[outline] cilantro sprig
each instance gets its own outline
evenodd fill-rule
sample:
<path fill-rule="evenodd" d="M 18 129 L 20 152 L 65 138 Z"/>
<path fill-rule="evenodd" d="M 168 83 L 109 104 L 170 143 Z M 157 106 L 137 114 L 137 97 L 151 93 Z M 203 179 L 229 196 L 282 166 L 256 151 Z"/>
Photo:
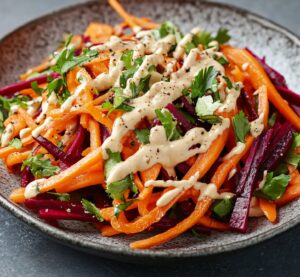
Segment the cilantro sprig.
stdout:
<path fill-rule="evenodd" d="M 98 221 L 103 222 L 104 220 L 101 214 L 99 209 L 96 206 L 96 205 L 86 199 L 82 199 L 81 203 L 82 203 L 84 210 L 90 214 L 94 215 L 97 219 Z"/>
<path fill-rule="evenodd" d="M 23 148 L 22 147 L 22 141 L 18 138 L 13 138 L 9 143 L 9 145 L 17 149 Z"/>
<path fill-rule="evenodd" d="M 128 201 L 128 202 L 117 204 L 114 208 L 114 216 L 118 218 L 121 212 L 127 209 L 133 202 L 134 201 Z"/>
<path fill-rule="evenodd" d="M 202 97 L 209 89 L 212 93 L 215 101 L 220 99 L 219 97 L 216 78 L 218 74 L 218 72 L 213 66 L 209 66 L 199 71 L 199 72 L 195 78 L 192 83 L 191 90 L 191 97 L 194 98 Z"/>
<path fill-rule="evenodd" d="M 133 180 L 133 177 L 131 173 L 130 175 L 119 181 L 113 182 L 108 184 L 107 187 L 107 192 L 110 196 L 111 198 L 116 199 L 124 199 L 124 194 L 129 188 L 135 195 L 138 191 L 137 188 Z M 120 152 L 113 152 L 109 149 L 106 149 L 107 153 L 109 157 L 105 162 L 104 168 L 105 178 L 107 179 L 108 176 L 115 165 L 122 161 L 121 155 Z"/>
<path fill-rule="evenodd" d="M 186 44 L 185 49 L 185 50 L 187 54 L 189 53 L 191 49 L 196 48 L 199 44 L 203 45 L 205 49 L 209 47 L 211 42 L 213 41 L 217 41 L 220 45 L 225 43 L 229 41 L 231 37 L 230 36 L 227 29 L 225 28 L 220 28 L 217 32 L 217 33 L 214 37 L 210 32 L 204 31 L 200 32 L 194 35 L 192 41 Z M 222 58 L 220 62 L 225 62 L 226 60 Z"/>
<path fill-rule="evenodd" d="M 239 113 L 235 115 L 232 119 L 232 124 L 234 129 L 235 139 L 236 137 L 236 142 L 240 142 L 245 143 L 245 137 L 250 131 L 250 125 L 248 120 L 245 115 L 243 111 L 240 111 Z"/>
<path fill-rule="evenodd" d="M 143 128 L 145 129 L 135 129 L 134 131 L 139 141 L 143 144 L 149 144 L 149 142 L 150 130 L 147 128 Z"/>
<path fill-rule="evenodd" d="M 274 177 L 274 173 L 273 172 L 269 172 L 266 176 L 266 180 L 262 188 L 256 191 L 255 191 L 254 195 L 258 197 L 264 198 L 271 201 L 275 201 L 275 200 L 280 198 L 284 193 L 289 182 L 291 178 L 289 175 L 281 174 Z"/>
<path fill-rule="evenodd" d="M 163 110 L 156 109 L 155 112 L 157 117 L 163 126 L 165 130 L 167 139 L 173 141 L 171 140 L 175 140 L 181 137 L 181 136 L 176 126 L 177 126 L 177 121 L 173 119 L 172 115 L 168 110 L 162 109 Z"/>
<path fill-rule="evenodd" d="M 52 165 L 50 159 L 44 159 L 44 154 L 40 154 L 36 156 L 31 156 L 25 160 L 23 161 L 21 169 L 22 171 L 27 165 L 34 176 L 39 178 L 48 177 L 53 175 L 59 172 L 59 167 L 55 166 Z"/>
<path fill-rule="evenodd" d="M 54 57 L 55 65 L 51 67 L 51 71 L 55 72 L 60 74 L 60 77 L 56 79 L 49 77 L 49 83 L 45 90 L 49 91 L 48 92 L 48 97 L 52 92 L 56 93 L 59 102 L 62 103 L 70 96 L 70 92 L 69 92 L 66 80 L 66 76 L 68 72 L 78 66 L 80 66 L 88 62 L 92 59 L 98 56 L 99 52 L 96 50 L 84 49 L 80 56 L 75 56 L 75 48 L 70 44 L 73 36 L 69 36 L 64 45 L 64 48 L 58 53 Z M 39 88 L 33 81 L 32 87 L 39 95 L 43 92 L 41 88 Z"/>

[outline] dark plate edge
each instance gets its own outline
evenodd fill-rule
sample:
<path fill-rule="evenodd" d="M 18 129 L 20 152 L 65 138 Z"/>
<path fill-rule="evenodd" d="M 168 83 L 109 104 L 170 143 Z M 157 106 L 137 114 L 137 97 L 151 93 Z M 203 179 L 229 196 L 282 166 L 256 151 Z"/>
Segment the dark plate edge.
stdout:
<path fill-rule="evenodd" d="M 0 205 L 23 222 L 37 230 L 43 234 L 52 238 L 56 241 L 70 247 L 89 253 L 104 257 L 122 261 L 126 261 L 136 263 L 146 263 L 150 264 L 159 262 L 185 260 L 189 258 L 194 258 L 227 252 L 250 246 L 271 238 L 297 225 L 300 221 L 300 214 L 296 216 L 284 225 L 276 227 L 264 233 L 251 238 L 217 247 L 206 248 L 201 251 L 191 251 L 187 253 L 165 252 L 162 250 L 141 250 L 137 251 L 130 248 L 126 249 L 110 246 L 109 250 L 105 245 L 98 244 L 76 240 L 61 230 L 49 225 L 34 217 L 28 212 L 20 208 L 16 205 L 0 194 Z M 233 5 L 209 1 L 202 1 L 208 6 L 214 7 L 216 6 L 225 9 L 233 10 L 238 13 L 244 14 L 251 20 L 256 21 L 268 28 L 280 32 L 300 46 L 300 38 L 295 34 L 279 24 L 262 16 Z M 93 5 L 99 3 L 99 1 L 89 1 L 87 2 L 73 5 L 60 9 L 39 17 L 21 26 L 0 39 L 0 44 L 16 32 L 20 31 L 24 28 L 37 24 L 41 20 L 75 9 L 82 6 Z M 196 3 L 192 0 L 189 0 L 185 2 Z"/>

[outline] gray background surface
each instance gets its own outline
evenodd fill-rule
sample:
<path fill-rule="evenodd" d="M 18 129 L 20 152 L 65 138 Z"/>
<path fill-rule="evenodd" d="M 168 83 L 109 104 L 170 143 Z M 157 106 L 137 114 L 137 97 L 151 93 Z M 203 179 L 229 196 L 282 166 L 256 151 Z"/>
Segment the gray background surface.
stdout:
<path fill-rule="evenodd" d="M 249 248 L 233 252 L 197 260 L 189 263 L 172 265 L 166 265 L 159 267 L 126 264 L 96 257 L 76 251 L 60 245 L 42 236 L 35 231 L 24 225 L 0 207 L 0 277 L 23 276 L 139 276 L 197 276 L 265 276 L 269 273 L 273 276 L 299 276 L 300 246 L 300 225 L 283 234 L 260 244 Z M 0 38 L 22 24 L 36 17 L 68 5 L 83 2 L 79 0 L 0 0 Z M 300 36 L 299 22 L 300 0 L 222 0 L 218 2 L 230 3 L 242 7 L 271 19 L 276 22 L 286 27 Z"/>

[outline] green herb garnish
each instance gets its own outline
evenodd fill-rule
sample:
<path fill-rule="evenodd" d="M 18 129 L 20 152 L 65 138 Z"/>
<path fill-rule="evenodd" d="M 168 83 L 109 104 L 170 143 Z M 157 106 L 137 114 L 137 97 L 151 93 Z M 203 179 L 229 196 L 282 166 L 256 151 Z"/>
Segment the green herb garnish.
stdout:
<path fill-rule="evenodd" d="M 245 136 L 249 133 L 250 129 L 250 125 L 248 120 L 245 115 L 243 111 L 240 111 L 239 113 L 232 118 L 232 122 L 234 130 L 236 141 L 236 142 L 240 142 L 245 143 Z"/>
<path fill-rule="evenodd" d="M 98 221 L 102 222 L 104 221 L 103 217 L 102 217 L 99 209 L 91 202 L 85 199 L 81 199 L 83 200 L 81 202 L 85 211 L 93 215 L 97 218 Z"/>

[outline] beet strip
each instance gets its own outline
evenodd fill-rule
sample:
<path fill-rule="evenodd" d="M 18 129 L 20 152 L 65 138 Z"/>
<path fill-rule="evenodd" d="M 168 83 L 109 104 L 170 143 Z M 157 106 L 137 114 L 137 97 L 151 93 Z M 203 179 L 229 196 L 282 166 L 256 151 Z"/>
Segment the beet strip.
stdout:
<path fill-rule="evenodd" d="M 191 102 L 190 104 L 190 102 L 185 96 L 181 96 L 178 100 L 183 106 L 183 107 L 190 115 L 195 116 L 196 116 L 196 113 L 195 108 Z"/>
<path fill-rule="evenodd" d="M 39 135 L 40 136 L 34 137 L 33 137 L 36 141 L 50 153 L 55 159 L 59 160 L 68 166 L 72 165 L 69 160 L 65 152 L 64 152 L 49 140 Z"/>
<path fill-rule="evenodd" d="M 66 158 L 71 165 L 75 163 L 82 158 L 82 152 L 84 147 L 84 143 L 87 131 L 86 133 L 86 131 L 80 124 L 76 134 L 76 135 L 73 141 L 69 147 L 66 153 Z"/>
<path fill-rule="evenodd" d="M 25 207 L 32 210 L 49 209 L 59 210 L 63 210 L 65 211 L 68 209 L 72 212 L 83 214 L 85 214 L 81 203 L 79 202 L 68 202 L 51 199 L 46 200 L 28 199 L 24 202 Z"/>
<path fill-rule="evenodd" d="M 247 51 L 260 63 L 268 75 L 274 85 L 279 86 L 287 87 L 287 84 L 285 79 L 283 75 L 273 68 L 266 63 L 265 58 L 261 58 L 259 57 L 250 50 L 251 49 L 246 48 Z"/>
<path fill-rule="evenodd" d="M 246 178 L 240 179 L 238 186 L 242 188 L 238 189 L 240 193 L 236 200 L 232 214 L 229 223 L 232 228 L 243 233 L 246 232 L 248 225 L 248 218 L 251 198 L 259 175 L 261 165 L 263 161 L 264 157 L 271 142 L 273 131 L 274 130 L 270 129 L 258 137 L 252 146 L 250 152 L 255 153 L 254 157 L 247 157 L 253 161 L 247 170 L 248 172 Z"/>
<path fill-rule="evenodd" d="M 176 107 L 171 103 L 169 103 L 166 107 L 166 109 L 170 111 L 173 116 L 177 121 L 179 126 L 182 130 L 182 131 L 186 133 L 186 132 L 195 127 L 192 123 L 188 121 L 180 111 L 178 111 Z"/>
<path fill-rule="evenodd" d="M 36 82 L 39 84 L 41 84 L 46 83 L 49 76 L 53 78 L 54 79 L 58 78 L 61 75 L 57 73 L 52 73 L 49 75 L 42 75 L 35 78 L 30 79 L 25 81 L 23 81 L 6 86 L 2 88 L 0 88 L 0 95 L 5 96 L 10 96 L 10 97 L 17 92 L 18 92 L 25 89 L 31 88 L 31 84 L 32 82 Z"/>
<path fill-rule="evenodd" d="M 73 220 L 87 222 L 99 222 L 96 217 L 90 214 L 81 214 L 59 210 L 47 209 L 42 209 L 40 210 L 39 210 L 38 214 L 41 219 L 48 220 Z"/>
<path fill-rule="evenodd" d="M 30 182 L 34 180 L 34 177 L 30 170 L 31 169 L 27 166 L 25 166 L 25 167 L 21 173 L 21 187 L 26 187 Z"/>

